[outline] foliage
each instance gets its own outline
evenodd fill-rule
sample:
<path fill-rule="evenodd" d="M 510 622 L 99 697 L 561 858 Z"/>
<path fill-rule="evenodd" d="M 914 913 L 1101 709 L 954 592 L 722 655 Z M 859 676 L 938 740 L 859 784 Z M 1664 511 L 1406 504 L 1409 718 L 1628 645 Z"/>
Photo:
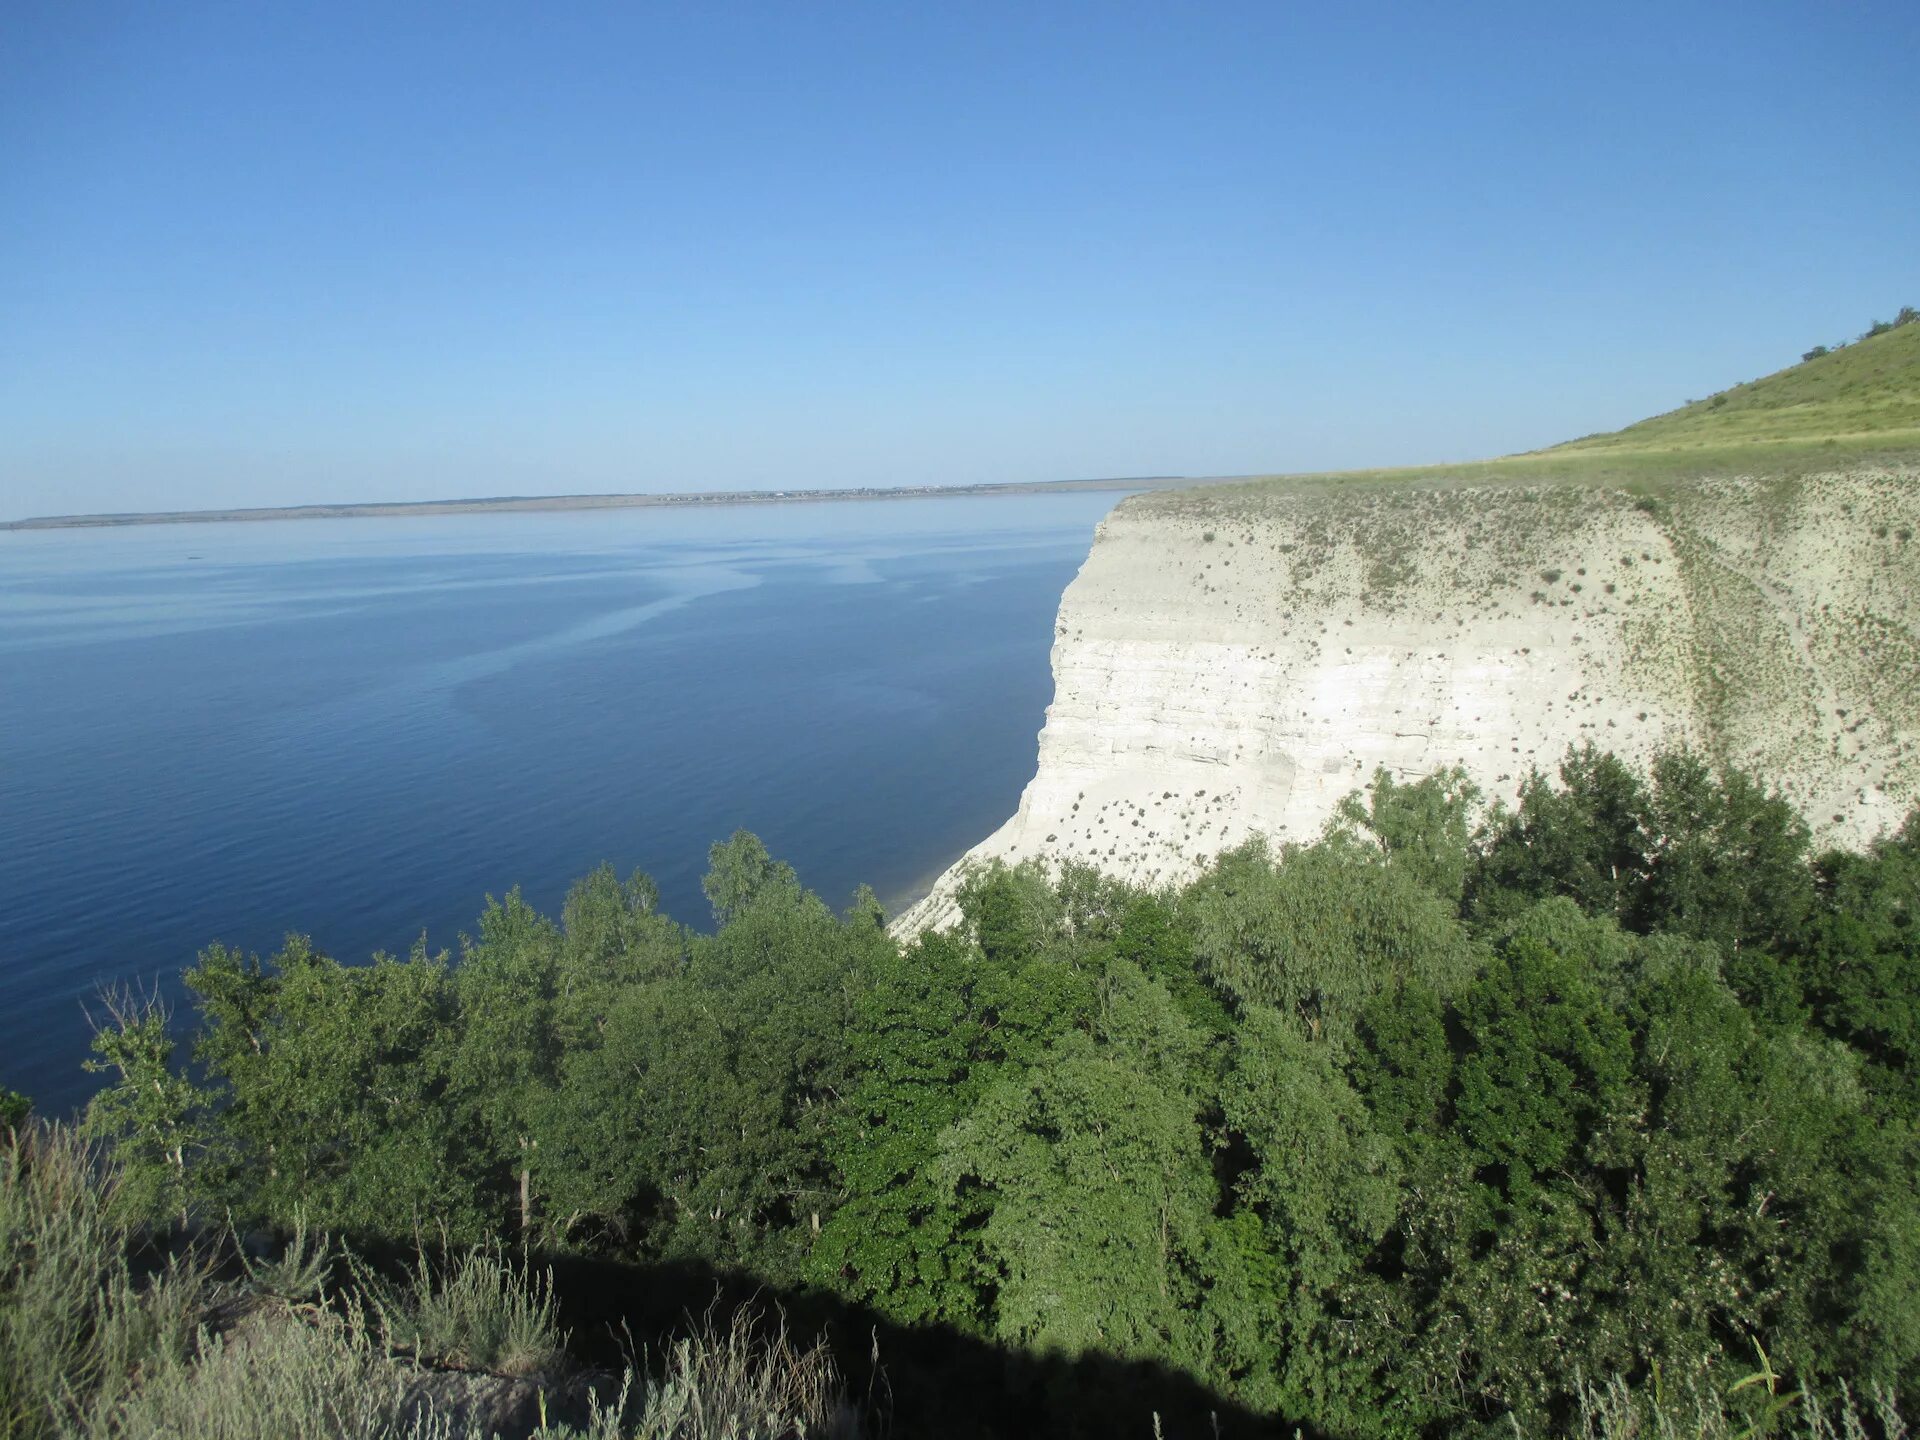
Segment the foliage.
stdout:
<path fill-rule="evenodd" d="M 177 1216 L 184 1225 L 189 1202 L 188 1161 L 205 1148 L 207 1133 L 199 1117 L 209 1097 L 174 1068 L 170 1013 L 158 997 L 111 991 L 102 997 L 108 1019 L 96 1029 L 86 1071 L 113 1075 L 115 1079 L 91 1098 L 81 1128 L 81 1135 L 113 1142 L 126 1179 L 115 1189 L 115 1199 L 135 1221 L 157 1221 Z"/>
<path fill-rule="evenodd" d="M 354 1283 L 335 1292 L 323 1278 L 339 1248 L 329 1236 L 301 1232 L 276 1259 L 200 1250 L 158 1266 L 142 1256 L 139 1229 L 130 1226 L 115 1166 L 71 1131 L 32 1126 L 0 1148 L 0 1434 L 17 1440 L 447 1440 L 484 1433 L 419 1363 L 423 1358 L 510 1373 L 554 1373 L 562 1361 L 551 1277 L 529 1275 L 488 1247 L 453 1256 L 438 1266 L 423 1258 L 395 1285 L 351 1253 L 344 1255 Z M 657 1373 L 635 1368 L 600 1387 L 582 1429 L 541 1422 L 540 1440 L 778 1440 L 797 1435 L 854 1438 L 861 1424 L 825 1347 L 803 1348 L 744 1309 L 723 1326 L 710 1319 L 667 1347 Z M 215 1278 L 238 1260 L 243 1281 Z"/>
<path fill-rule="evenodd" d="M 1457 772 L 1407 784 L 1380 774 L 1313 845 L 1230 851 L 1183 889 L 1139 890 L 1081 866 L 987 865 L 963 884 L 954 928 L 896 943 L 868 892 L 838 917 L 747 834 L 714 847 L 706 887 L 718 928 L 699 935 L 659 914 L 652 884 L 602 868 L 573 889 L 556 924 L 513 893 L 488 908 L 456 964 L 427 951 L 345 967 L 296 938 L 265 962 L 214 947 L 188 975 L 199 1008 L 192 1069 L 175 1061 L 163 1014 L 115 1007 L 94 1061 L 116 1076 L 87 1122 L 120 1156 L 102 1227 L 234 1215 L 296 1228 L 279 1293 L 311 1292 L 330 1269 L 299 1224 L 412 1244 L 431 1225 L 455 1248 L 398 1287 L 356 1282 L 394 1354 L 545 1371 L 562 1345 L 551 1282 L 496 1247 L 509 1240 L 627 1261 L 691 1262 L 836 1294 L 881 1316 L 1061 1359 L 1163 1366 L 1232 1401 L 1333 1435 L 1624 1432 L 1625 1425 L 1778 1428 L 1792 1398 L 1855 1382 L 1911 1408 L 1920 1349 L 1920 820 L 1862 855 L 1809 855 L 1806 825 L 1758 779 L 1679 751 L 1639 772 L 1588 746 L 1490 813 Z M 716 1413 L 782 1435 L 764 1416 L 809 1416 L 810 1434 L 851 1421 L 822 1357 L 773 1341 L 767 1371 L 743 1330 L 670 1354 L 669 1378 L 596 1415 L 593 1434 L 694 1434 Z M 43 1277 L 35 1314 L 84 1304 Z M 1768 1385 L 1747 1384 L 1757 1341 L 1766 1345 Z"/>
<path fill-rule="evenodd" d="M 564 1358 L 565 1336 L 559 1326 L 551 1272 L 532 1272 L 509 1261 L 497 1247 L 477 1247 L 438 1266 L 424 1250 L 419 1251 L 403 1285 L 394 1287 L 364 1267 L 358 1276 L 385 1346 L 420 1358 L 509 1375 L 536 1375 L 556 1371 Z"/>
<path fill-rule="evenodd" d="M 609 1414 L 581 1440 L 785 1440 L 789 1437 L 818 1437 L 822 1440 L 856 1440 L 862 1431 L 859 1415 L 847 1396 L 830 1354 L 821 1343 L 803 1350 L 790 1339 L 784 1325 L 765 1336 L 752 1312 L 740 1311 L 724 1330 L 710 1321 L 694 1334 L 675 1343 L 666 1355 L 664 1374 L 646 1389 L 636 1417 L 623 1425 Z"/>
<path fill-rule="evenodd" d="M 1371 995 L 1414 980 L 1447 992 L 1471 974 L 1475 956 L 1453 906 L 1424 883 L 1418 864 L 1395 863 L 1391 854 L 1367 854 L 1338 841 L 1273 857 L 1258 838 L 1224 855 L 1190 893 L 1196 931 L 1196 953 L 1203 975 L 1238 1004 L 1279 1006 L 1314 1022 L 1344 1018 Z"/>
<path fill-rule="evenodd" d="M 117 1404 L 140 1370 L 187 1352 L 208 1286 L 206 1271 L 189 1257 L 169 1264 L 140 1285 L 128 1257 L 120 1175 L 101 1154 L 70 1130 L 29 1127 L 9 1136 L 0 1148 L 0 1433 L 23 1440 L 60 1434 L 74 1416 Z"/>

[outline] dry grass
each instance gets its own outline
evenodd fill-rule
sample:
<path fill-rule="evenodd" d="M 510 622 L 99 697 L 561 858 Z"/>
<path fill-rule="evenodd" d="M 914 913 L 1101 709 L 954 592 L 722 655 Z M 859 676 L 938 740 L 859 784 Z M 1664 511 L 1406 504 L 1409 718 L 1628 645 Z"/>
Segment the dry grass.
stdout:
<path fill-rule="evenodd" d="M 241 1258 L 223 1282 L 205 1250 L 141 1266 L 130 1260 L 141 1240 L 118 1215 L 118 1177 L 109 1159 L 65 1128 L 30 1127 L 0 1140 L 0 1440 L 452 1440 L 481 1433 L 472 1420 L 434 1409 L 427 1362 L 487 1372 L 472 1378 L 480 1388 L 526 1383 L 503 1377 L 558 1374 L 566 1359 L 550 1274 L 527 1272 L 494 1249 L 479 1249 L 434 1266 L 423 1257 L 400 1285 L 381 1280 L 326 1239 L 299 1228 L 275 1258 Z M 541 1423 L 539 1440 L 792 1440 L 859 1435 L 859 1418 L 824 1347 L 804 1349 L 744 1312 L 723 1329 L 710 1321 L 665 1352 L 658 1375 L 629 1371 L 614 1402 L 597 1402 L 584 1431 Z M 355 1282 L 338 1293 L 328 1288 L 339 1256 Z"/>
<path fill-rule="evenodd" d="M 421 1251 L 404 1287 L 391 1286 L 362 1267 L 356 1267 L 360 1290 L 367 1298 L 387 1347 L 440 1364 L 513 1376 L 536 1376 L 554 1374 L 564 1365 L 567 1334 L 559 1327 L 551 1272 L 532 1272 L 509 1261 L 496 1247 L 483 1247 L 458 1256 L 438 1267 Z"/>

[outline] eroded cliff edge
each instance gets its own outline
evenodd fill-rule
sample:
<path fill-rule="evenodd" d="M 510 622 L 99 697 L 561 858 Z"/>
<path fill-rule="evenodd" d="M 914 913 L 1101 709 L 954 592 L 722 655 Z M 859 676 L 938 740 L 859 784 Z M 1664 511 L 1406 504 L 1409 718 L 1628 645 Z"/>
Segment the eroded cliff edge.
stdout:
<path fill-rule="evenodd" d="M 1338 802 L 1380 767 L 1405 778 L 1460 764 L 1490 796 L 1511 799 L 1531 767 L 1550 770 L 1571 744 L 1588 741 L 1634 760 L 1681 741 L 1750 768 L 1790 796 L 1824 842 L 1855 846 L 1900 823 L 1920 793 L 1920 467 L 1899 462 L 1788 477 L 1724 477 L 1659 488 L 1580 483 L 1340 482 L 1269 483 L 1129 498 L 1108 517 L 1059 610 L 1052 656 L 1056 692 L 1040 736 L 1038 767 L 1015 816 L 947 873 L 896 925 L 905 934 L 949 921 L 961 869 L 994 858 L 1078 859 L 1141 882 L 1177 881 L 1255 832 L 1283 841 L 1312 839 Z"/>

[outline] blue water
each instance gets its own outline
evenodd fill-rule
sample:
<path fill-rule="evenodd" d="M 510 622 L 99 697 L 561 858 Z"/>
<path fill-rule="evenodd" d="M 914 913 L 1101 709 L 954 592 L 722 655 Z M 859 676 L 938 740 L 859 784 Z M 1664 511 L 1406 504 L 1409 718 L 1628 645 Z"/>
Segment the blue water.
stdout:
<path fill-rule="evenodd" d="M 755 831 L 836 906 L 863 880 L 896 908 L 1015 808 L 1052 688 L 1047 658 L 1055 609 L 1113 495 L 1090 494 L 779 506 L 236 524 L 0 533 L 0 1081 L 61 1112 L 87 1093 L 85 1001 L 104 983 L 166 984 L 212 940 L 267 952 L 297 929 L 343 960 L 405 950 L 423 931 L 436 949 L 472 930 L 485 897 L 519 884 L 534 903 L 555 912 L 569 882 L 603 860 L 654 876 L 669 914 L 702 923 L 706 847 L 741 826 Z"/>

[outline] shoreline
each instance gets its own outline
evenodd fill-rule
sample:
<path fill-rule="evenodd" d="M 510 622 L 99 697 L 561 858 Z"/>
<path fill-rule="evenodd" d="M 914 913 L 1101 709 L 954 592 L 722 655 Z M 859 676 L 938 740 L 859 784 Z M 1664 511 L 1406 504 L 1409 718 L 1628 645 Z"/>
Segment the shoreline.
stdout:
<path fill-rule="evenodd" d="M 446 500 L 304 504 L 291 506 L 39 516 L 0 522 L 0 531 L 108 528 L 148 525 L 571 511 L 638 508 L 811 503 L 1088 492 L 1132 493 L 1213 483 L 1219 477 L 1141 476 L 1049 481 L 800 490 L 776 490 L 497 497 Z"/>

